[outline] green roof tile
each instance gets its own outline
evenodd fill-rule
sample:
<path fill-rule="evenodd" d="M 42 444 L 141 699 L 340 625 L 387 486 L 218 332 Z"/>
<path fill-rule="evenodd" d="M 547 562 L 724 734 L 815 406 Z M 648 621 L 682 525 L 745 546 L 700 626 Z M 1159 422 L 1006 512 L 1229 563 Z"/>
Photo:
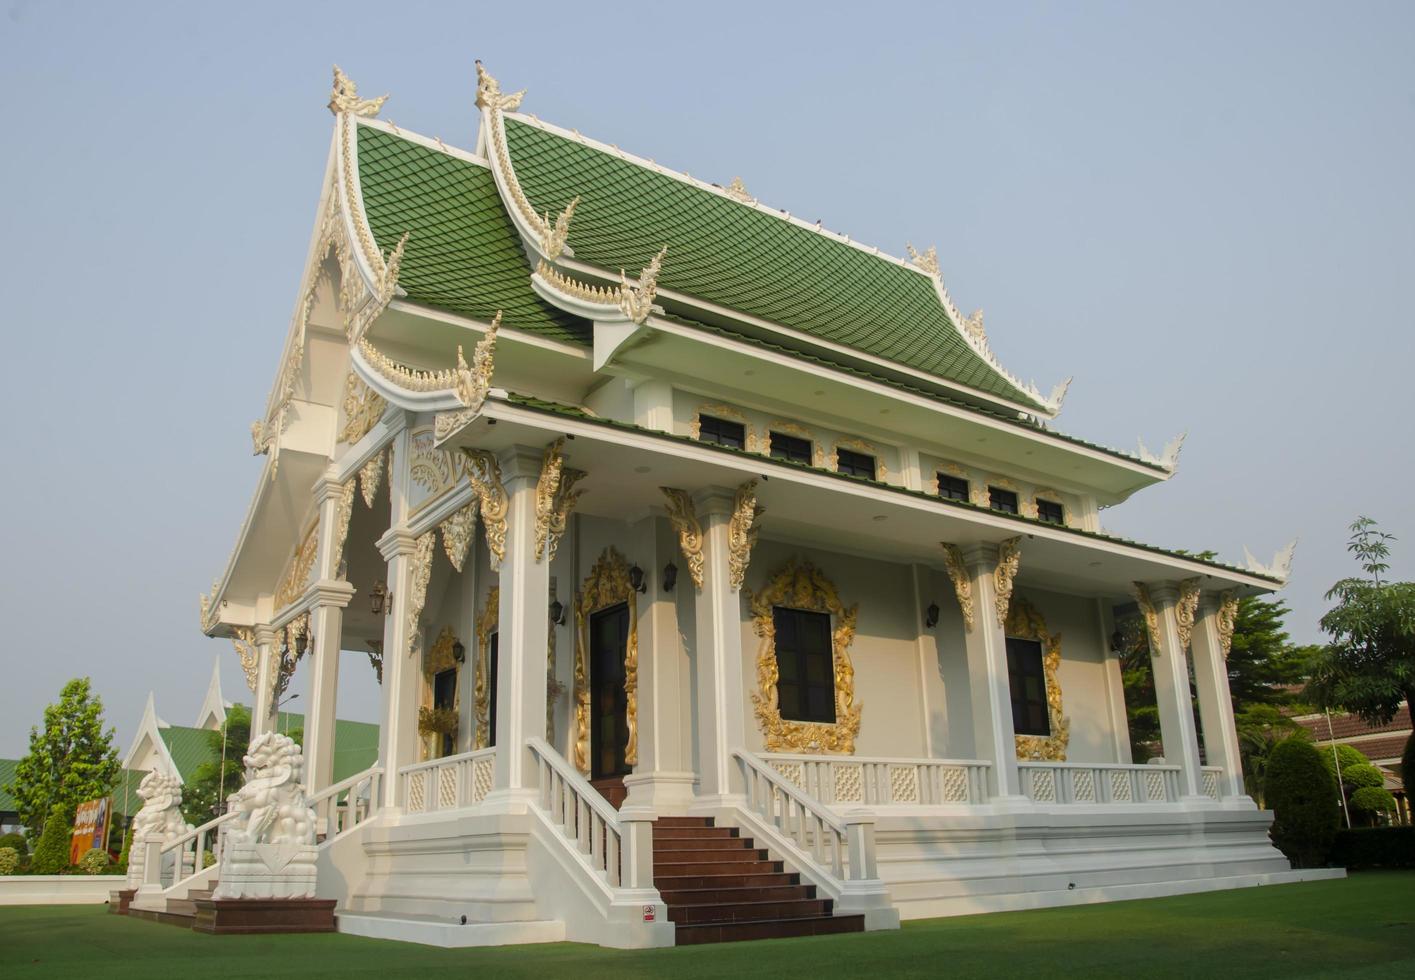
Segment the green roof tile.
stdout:
<path fill-rule="evenodd" d="M 564 342 L 588 346 L 592 341 L 591 324 L 541 301 L 530 286 L 530 270 L 518 236 L 506 214 L 489 169 L 371 126 L 359 126 L 357 151 L 360 182 L 368 223 L 381 249 L 390 249 L 405 232 L 410 233 L 398 280 L 412 301 L 487 323 L 500 308 L 505 326 Z"/>
<path fill-rule="evenodd" d="M 669 250 L 658 281 L 662 286 L 1037 409 L 1046 408 L 976 353 L 951 322 L 928 277 L 890 260 L 784 220 L 779 214 L 748 205 L 533 124 L 507 116 L 506 131 L 516 177 L 536 210 L 557 213 L 578 195 L 581 199 L 570 227 L 569 242 L 575 258 L 611 272 L 640 269 L 665 244 Z"/>
<path fill-rule="evenodd" d="M 17 810 L 17 802 L 11 794 L 5 791 L 4 787 L 13 781 L 18 760 L 10 759 L 0 759 L 0 812 L 13 812 Z"/>

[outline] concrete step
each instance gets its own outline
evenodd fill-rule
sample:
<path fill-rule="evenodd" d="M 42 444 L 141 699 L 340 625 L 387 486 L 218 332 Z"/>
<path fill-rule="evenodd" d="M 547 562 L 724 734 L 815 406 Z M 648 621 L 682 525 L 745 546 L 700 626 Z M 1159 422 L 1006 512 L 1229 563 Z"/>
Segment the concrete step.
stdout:
<path fill-rule="evenodd" d="M 753 901 L 772 901 L 813 899 L 817 896 L 814 886 L 794 884 L 758 884 L 753 886 L 719 887 L 669 889 L 659 886 L 661 898 L 667 905 L 693 905 L 719 903 L 735 903 Z"/>
<path fill-rule="evenodd" d="M 800 919 L 829 916 L 833 906 L 829 899 L 790 899 L 782 900 L 723 902 L 700 904 L 670 905 L 668 912 L 670 921 L 683 925 L 730 922 L 758 922 L 770 920 Z"/>
<path fill-rule="evenodd" d="M 676 945 L 692 945 L 710 943 L 851 933 L 864 931 L 864 915 L 845 915 L 759 921 L 726 922 L 676 926 Z"/>

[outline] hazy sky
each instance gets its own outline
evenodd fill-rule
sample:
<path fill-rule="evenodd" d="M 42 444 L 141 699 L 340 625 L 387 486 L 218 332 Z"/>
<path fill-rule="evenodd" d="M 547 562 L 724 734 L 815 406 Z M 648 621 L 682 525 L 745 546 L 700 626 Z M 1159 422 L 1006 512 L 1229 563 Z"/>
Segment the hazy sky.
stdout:
<path fill-rule="evenodd" d="M 985 307 L 991 343 L 1005 366 L 1043 387 L 1075 374 L 1060 429 L 1126 449 L 1189 431 L 1178 477 L 1101 516 L 1107 529 L 1162 545 L 1268 557 L 1294 535 L 1301 537 L 1288 598 L 1294 637 L 1314 642 L 1328 584 L 1353 569 L 1343 550 L 1348 522 L 1369 513 L 1400 537 L 1393 572 L 1415 578 L 1407 390 L 1414 350 L 1409 290 L 1415 259 L 1415 6 L 1409 3 L 959 4 L 443 4 L 69 4 L 0 0 L 0 89 L 6 100 L 0 171 L 0 271 L 8 463 L 1 486 L 9 561 L 0 579 L 4 682 L 0 687 L 0 755 L 14 756 L 67 677 L 91 674 L 125 748 L 150 688 L 167 720 L 190 725 L 218 653 L 228 696 L 247 696 L 232 646 L 198 634 L 196 598 L 224 563 L 260 472 L 247 431 L 266 403 L 294 302 L 331 134 L 329 68 L 337 61 L 368 95 L 393 94 L 383 114 L 402 126 L 470 148 L 475 132 L 473 59 L 480 56 L 508 89 L 528 88 L 525 111 L 719 183 L 740 174 L 757 197 L 892 253 L 936 242 L 948 287 L 963 308 Z M 375 689 L 366 664 L 344 660 L 340 715 L 376 720 Z"/>

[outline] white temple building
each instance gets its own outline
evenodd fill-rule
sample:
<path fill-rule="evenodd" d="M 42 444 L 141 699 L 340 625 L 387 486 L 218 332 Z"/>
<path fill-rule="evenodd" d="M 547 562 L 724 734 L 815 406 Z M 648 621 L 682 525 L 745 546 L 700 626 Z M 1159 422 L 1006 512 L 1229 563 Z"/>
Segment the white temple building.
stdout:
<path fill-rule="evenodd" d="M 537 119 L 478 66 L 479 133 L 470 151 L 396 128 L 335 69 L 333 134 L 301 287 L 271 395 L 252 436 L 265 463 L 233 553 L 202 605 L 202 631 L 234 641 L 254 695 L 256 733 L 272 728 L 276 698 L 295 670 L 310 672 L 304 739 L 307 785 L 320 818 L 319 895 L 337 900 L 340 930 L 450 945 L 569 939 L 624 947 L 895 927 L 901 919 L 1160 895 L 1300 879 L 1267 837 L 1271 817 L 1244 794 L 1226 668 L 1237 598 L 1280 589 L 1292 554 L 1238 568 L 1104 533 L 1098 512 L 1174 475 L 1179 446 L 1132 455 L 1061 434 L 1054 426 L 1067 385 L 1045 393 L 1007 373 L 990 350 L 981 313 L 963 316 L 948 295 L 934 248 L 897 258 L 757 201 L 740 180 L 710 184 Z M 1132 765 L 1113 611 L 1137 603 L 1147 625 L 1163 732 L 1164 764 Z M 336 783 L 332 767 L 338 671 L 370 667 L 339 652 L 368 649 L 384 699 L 376 765 Z M 214 868 L 170 889 L 209 887 Z"/>

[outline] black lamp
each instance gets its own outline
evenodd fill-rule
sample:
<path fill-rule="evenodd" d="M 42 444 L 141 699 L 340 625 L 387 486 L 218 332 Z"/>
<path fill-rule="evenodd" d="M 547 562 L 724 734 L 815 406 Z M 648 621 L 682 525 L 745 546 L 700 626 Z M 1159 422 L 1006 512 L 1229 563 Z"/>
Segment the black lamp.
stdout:
<path fill-rule="evenodd" d="M 1124 636 L 1121 631 L 1117 630 L 1110 636 L 1110 648 L 1112 652 L 1120 652 L 1124 643 Z"/>
<path fill-rule="evenodd" d="M 675 588 L 678 571 L 677 565 L 670 561 L 665 566 L 663 570 L 663 588 L 665 592 L 672 592 Z"/>
<path fill-rule="evenodd" d="M 454 659 L 457 663 L 461 663 L 465 662 L 465 645 L 459 640 L 454 640 L 452 647 L 452 654 Z"/>
<path fill-rule="evenodd" d="M 561 625 L 564 623 L 565 609 L 564 604 L 557 598 L 550 603 L 549 610 L 552 622 L 557 625 Z"/>
<path fill-rule="evenodd" d="M 377 582 L 371 591 L 369 596 L 371 613 L 376 616 L 383 614 L 389 595 L 386 585 L 382 582 Z"/>
<path fill-rule="evenodd" d="M 636 564 L 629 569 L 629 578 L 631 587 L 635 592 L 640 593 L 646 592 L 646 586 L 644 580 L 644 571 Z"/>
<path fill-rule="evenodd" d="M 926 627 L 931 628 L 935 627 L 939 620 L 940 612 L 940 608 L 936 602 L 932 602 L 927 608 L 926 613 Z"/>

